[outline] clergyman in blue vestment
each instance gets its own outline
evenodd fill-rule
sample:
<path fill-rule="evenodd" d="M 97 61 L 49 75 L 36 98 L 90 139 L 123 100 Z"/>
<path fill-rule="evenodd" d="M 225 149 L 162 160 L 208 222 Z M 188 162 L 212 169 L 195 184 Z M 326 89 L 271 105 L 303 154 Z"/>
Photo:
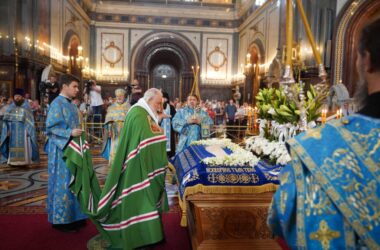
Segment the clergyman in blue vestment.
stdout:
<path fill-rule="evenodd" d="M 274 195 L 268 218 L 268 224 L 274 234 L 286 240 L 287 245 L 293 249 L 380 249 L 380 78 L 380 19 L 362 29 L 357 60 L 358 72 L 360 78 L 356 96 L 361 110 L 357 114 L 332 121 L 323 126 L 306 132 L 288 141 L 288 147 L 292 157 L 292 163 L 285 167 L 279 176 L 281 185 Z"/>
<path fill-rule="evenodd" d="M 165 118 L 162 119 L 160 125 L 162 127 L 167 138 L 167 142 L 166 149 L 169 159 L 175 155 L 175 136 L 173 128 L 171 125 L 172 124 L 172 120 L 176 113 L 174 106 L 170 104 L 170 98 L 168 93 L 166 92 L 162 92 L 163 96 L 163 102 L 164 100 L 163 107 L 163 114 L 165 114 Z"/>
<path fill-rule="evenodd" d="M 189 146 L 193 141 L 200 140 L 202 137 L 202 125 L 214 125 L 212 120 L 207 113 L 198 107 L 197 106 L 198 101 L 198 97 L 194 95 L 189 95 L 187 99 L 187 106 L 179 110 L 175 115 L 172 121 L 172 125 L 174 130 L 179 133 L 179 140 L 178 144 L 176 148 L 176 153 L 181 152 L 185 148 Z"/>
<path fill-rule="evenodd" d="M 49 175 L 48 184 L 48 192 L 47 209 L 49 222 L 53 224 L 53 227 L 63 231 L 76 231 L 86 217 L 81 211 L 80 206 L 75 196 L 69 189 L 71 174 L 62 158 L 64 150 L 71 138 L 80 136 L 82 132 L 79 122 L 78 109 L 71 101 L 79 92 L 78 85 L 78 81 L 74 78 L 67 75 L 63 75 L 60 80 L 61 91 L 59 96 L 54 99 L 49 108 L 46 123 L 46 131 L 48 139 L 45 148 L 48 154 L 48 171 Z"/>
<path fill-rule="evenodd" d="M 4 115 L 3 119 L 1 136 L 0 141 L 1 161 L 10 165 L 17 166 L 23 166 L 33 164 L 39 162 L 39 152 L 33 114 L 28 103 L 23 97 L 24 91 L 21 89 L 15 89 L 14 102 L 9 106 Z"/>

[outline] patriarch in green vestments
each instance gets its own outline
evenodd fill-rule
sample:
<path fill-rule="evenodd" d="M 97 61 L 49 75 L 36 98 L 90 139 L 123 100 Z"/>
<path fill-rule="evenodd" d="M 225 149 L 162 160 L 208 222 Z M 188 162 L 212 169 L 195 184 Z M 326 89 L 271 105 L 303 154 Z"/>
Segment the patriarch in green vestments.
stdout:
<path fill-rule="evenodd" d="M 380 249 L 380 116 L 380 19 L 364 27 L 359 43 L 356 66 L 359 74 L 359 82 L 356 95 L 359 107 L 359 113 L 330 122 L 325 125 L 302 134 L 287 142 L 292 158 L 291 164 L 285 167 L 280 174 L 280 181 L 281 185 L 274 195 L 268 218 L 268 223 L 274 234 L 285 240 L 288 246 L 294 249 Z"/>
<path fill-rule="evenodd" d="M 85 142 L 81 143 L 76 137 L 65 151 L 65 160 L 68 165 L 73 176 L 71 187 L 81 204 L 82 210 L 86 212 L 94 222 L 103 237 L 110 241 L 112 249 L 133 249 L 157 243 L 164 239 L 163 225 L 161 219 L 161 213 L 168 209 L 165 187 L 165 174 L 168 162 L 166 152 L 166 137 L 158 123 L 159 119 L 158 111 L 162 109 L 162 95 L 159 90 L 154 88 L 146 91 L 144 95 L 128 112 L 119 140 L 119 145 L 104 187 L 101 191 L 96 180 L 94 181 L 94 171 L 85 158 L 84 149 L 88 148 Z"/>

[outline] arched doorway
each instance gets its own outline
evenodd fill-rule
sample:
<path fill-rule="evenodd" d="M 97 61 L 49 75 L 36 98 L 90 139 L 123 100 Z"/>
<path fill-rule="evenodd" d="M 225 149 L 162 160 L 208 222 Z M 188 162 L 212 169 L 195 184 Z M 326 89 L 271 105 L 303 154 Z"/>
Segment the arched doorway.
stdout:
<path fill-rule="evenodd" d="M 178 82 L 178 71 L 173 65 L 167 64 L 162 64 L 162 63 L 155 66 L 153 67 L 152 74 L 150 78 L 152 79 L 152 86 L 156 88 L 161 89 L 169 94 L 169 96 L 174 97 L 179 97 L 175 95 L 178 93 L 178 87 L 176 83 Z"/>
<path fill-rule="evenodd" d="M 264 55 L 264 51 L 263 46 L 261 40 L 257 39 L 250 45 L 248 53 L 252 56 L 250 56 L 250 62 L 249 62 L 252 66 L 250 70 L 246 73 L 245 87 L 243 99 L 244 102 L 253 103 L 254 103 L 254 98 L 257 94 L 260 86 L 260 82 L 255 83 L 255 70 L 256 70 L 255 66 L 258 66 L 257 71 L 261 68 L 257 65 L 259 65 L 266 59 L 261 55 Z M 257 73 L 260 74 L 260 72 Z"/>
<path fill-rule="evenodd" d="M 334 51 L 332 76 L 331 78 L 334 83 L 339 83 L 340 81 L 348 88 L 351 97 L 353 95 L 358 79 L 355 63 L 357 54 L 357 42 L 359 38 L 362 27 L 375 19 L 380 17 L 380 1 L 366 0 L 358 0 L 356 1 L 351 1 L 345 5 L 338 17 L 338 20 L 333 41 L 334 46 L 333 51 Z"/>
<path fill-rule="evenodd" d="M 82 51 L 81 42 L 79 36 L 74 32 L 70 30 L 65 35 L 63 51 L 65 55 L 69 56 L 69 65 L 68 65 L 70 73 L 75 76 L 79 78 L 81 78 L 81 61 Z"/>
<path fill-rule="evenodd" d="M 131 60 L 131 79 L 138 79 L 143 89 L 147 89 L 153 87 L 160 88 L 167 92 L 171 99 L 177 98 L 184 99 L 191 89 L 194 78 L 191 68 L 194 65 L 199 65 L 199 56 L 191 43 L 185 38 L 178 34 L 169 32 L 150 33 L 139 41 L 133 50 Z"/>

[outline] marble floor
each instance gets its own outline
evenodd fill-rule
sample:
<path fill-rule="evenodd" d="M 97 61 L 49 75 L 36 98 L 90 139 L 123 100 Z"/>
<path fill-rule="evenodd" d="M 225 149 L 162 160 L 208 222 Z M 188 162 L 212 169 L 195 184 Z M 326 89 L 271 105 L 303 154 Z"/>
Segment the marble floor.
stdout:
<path fill-rule="evenodd" d="M 0 165 L 0 214 L 23 214 L 46 213 L 47 184 L 48 179 L 47 162 L 47 156 L 45 153 L 41 153 L 41 159 L 40 164 L 26 167 L 11 167 L 7 165 Z M 93 151 L 93 165 L 100 184 L 103 184 L 107 176 L 108 168 L 108 162 L 99 155 L 99 149 L 96 148 L 91 150 Z M 172 210 L 179 210 L 177 195 L 177 186 L 172 184 L 172 175 L 169 171 L 167 175 L 166 187 L 168 195 L 170 208 Z"/>

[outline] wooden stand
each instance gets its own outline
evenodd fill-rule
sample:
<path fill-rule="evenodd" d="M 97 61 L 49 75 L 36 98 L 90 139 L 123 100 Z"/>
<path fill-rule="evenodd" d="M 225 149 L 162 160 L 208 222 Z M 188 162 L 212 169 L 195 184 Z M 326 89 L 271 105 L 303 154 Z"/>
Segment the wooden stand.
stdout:
<path fill-rule="evenodd" d="M 268 210 L 273 194 L 271 191 L 266 193 L 256 194 L 204 194 L 198 193 L 187 197 L 187 223 L 193 249 L 205 249 L 209 250 L 214 249 L 281 249 L 274 239 L 266 224 L 268 214 Z"/>

